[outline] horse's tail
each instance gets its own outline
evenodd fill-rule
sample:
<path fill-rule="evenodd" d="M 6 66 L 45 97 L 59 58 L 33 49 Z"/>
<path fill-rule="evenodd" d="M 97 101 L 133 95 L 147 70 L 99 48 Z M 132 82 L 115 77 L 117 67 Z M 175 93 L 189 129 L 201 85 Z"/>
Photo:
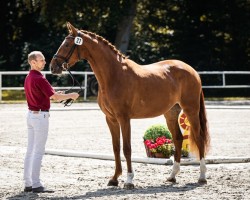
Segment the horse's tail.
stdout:
<path fill-rule="evenodd" d="M 208 152 L 210 147 L 210 137 L 208 128 L 208 124 L 207 120 L 205 104 L 203 91 L 201 91 L 200 98 L 200 110 L 199 115 L 201 131 L 200 130 L 201 134 L 202 139 L 203 137 L 204 145 L 204 150 L 205 156 Z"/>
<path fill-rule="evenodd" d="M 191 151 L 201 159 L 201 155 L 199 153 L 198 144 L 199 142 L 200 146 L 204 148 L 204 156 L 208 153 L 210 145 L 210 137 L 208 127 L 207 117 L 206 114 L 205 103 L 204 98 L 203 91 L 201 91 L 200 96 L 200 109 L 199 113 L 200 129 L 200 137 L 197 138 L 192 135 L 192 133 L 191 132 L 190 143 L 190 147 Z"/>

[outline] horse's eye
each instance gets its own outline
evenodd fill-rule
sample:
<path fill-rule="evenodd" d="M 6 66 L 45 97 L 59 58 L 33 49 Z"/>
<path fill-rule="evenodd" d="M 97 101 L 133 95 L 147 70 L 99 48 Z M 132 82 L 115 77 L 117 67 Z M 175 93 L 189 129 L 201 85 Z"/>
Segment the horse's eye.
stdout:
<path fill-rule="evenodd" d="M 67 44 L 64 46 L 68 47 L 70 45 Z"/>

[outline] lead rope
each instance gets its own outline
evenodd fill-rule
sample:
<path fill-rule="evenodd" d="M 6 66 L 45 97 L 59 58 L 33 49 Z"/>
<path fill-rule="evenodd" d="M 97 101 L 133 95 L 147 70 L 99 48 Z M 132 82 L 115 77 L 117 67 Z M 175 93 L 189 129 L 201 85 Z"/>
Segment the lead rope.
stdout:
<path fill-rule="evenodd" d="M 80 58 L 79 48 L 78 50 L 78 45 L 82 45 L 83 41 L 81 37 L 78 36 L 80 36 L 80 32 L 78 30 L 78 34 L 76 38 L 75 36 L 74 43 L 74 47 L 73 45 L 69 52 L 66 58 L 65 59 L 62 57 L 65 61 L 66 67 L 63 67 L 64 69 L 68 71 L 72 79 L 73 84 L 71 88 L 70 89 L 65 91 L 65 93 L 69 93 L 71 89 L 75 86 L 75 82 L 79 85 L 80 89 L 78 92 L 79 95 L 83 94 L 84 91 L 83 90 L 80 83 L 76 80 L 70 70 L 69 71 L 68 61 L 75 49 L 76 48 L 77 48 L 78 58 L 78 60 L 82 60 Z M 73 102 L 74 100 L 70 98 L 71 99 L 64 100 L 59 103 L 64 103 L 64 107 L 66 106 L 70 106 Z M 59 57 L 58 55 L 54 55 L 54 57 Z M 78 39 L 76 42 L 75 39 Z"/>
<path fill-rule="evenodd" d="M 75 79 L 73 75 L 69 69 L 66 70 L 68 71 L 73 83 L 71 88 L 65 91 L 66 94 L 70 92 L 75 85 L 75 82 L 79 85 L 80 89 L 77 93 L 80 95 L 84 93 L 83 89 L 82 88 L 80 83 Z M 74 101 L 74 100 L 70 98 L 71 99 L 64 100 L 59 103 L 63 103 L 65 108 L 65 106 L 70 106 Z"/>

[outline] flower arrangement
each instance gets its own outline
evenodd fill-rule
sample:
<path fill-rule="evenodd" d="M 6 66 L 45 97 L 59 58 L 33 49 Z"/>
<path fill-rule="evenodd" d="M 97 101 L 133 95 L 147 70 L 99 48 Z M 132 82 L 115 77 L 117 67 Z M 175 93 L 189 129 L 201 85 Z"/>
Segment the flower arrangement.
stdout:
<path fill-rule="evenodd" d="M 144 144 L 147 152 L 147 156 L 150 157 L 163 157 L 168 158 L 174 154 L 174 147 L 172 141 L 172 136 L 170 132 L 166 126 L 162 125 L 158 124 L 160 125 L 153 125 L 147 129 L 145 133 L 143 138 L 144 140 Z"/>
<path fill-rule="evenodd" d="M 173 148 L 172 140 L 170 139 L 168 139 L 164 136 L 160 137 L 158 137 L 155 142 L 152 140 L 148 140 L 144 141 L 145 144 L 149 149 L 152 153 L 156 154 L 156 158 L 157 157 L 157 153 L 159 153 L 159 157 L 164 157 L 168 158 L 173 155 L 174 151 L 174 146 Z"/>
<path fill-rule="evenodd" d="M 158 124 L 156 124 L 151 126 L 145 131 L 143 139 L 145 140 L 149 139 L 150 141 L 151 139 L 156 140 L 156 138 L 163 136 L 164 136 L 168 139 L 172 139 L 172 136 L 166 125 Z"/>

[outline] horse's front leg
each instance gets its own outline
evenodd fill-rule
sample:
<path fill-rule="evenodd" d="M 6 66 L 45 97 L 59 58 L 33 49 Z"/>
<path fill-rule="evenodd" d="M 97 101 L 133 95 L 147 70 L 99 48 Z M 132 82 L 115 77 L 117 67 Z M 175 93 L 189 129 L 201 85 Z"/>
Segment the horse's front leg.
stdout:
<path fill-rule="evenodd" d="M 133 189 L 134 187 L 133 180 L 134 174 L 132 169 L 131 156 L 131 130 L 130 119 L 126 118 L 121 118 L 123 119 L 119 119 L 121 127 L 122 134 L 123 140 L 123 152 L 126 159 L 127 165 L 127 179 L 125 183 L 124 188 L 129 189 Z"/>
<path fill-rule="evenodd" d="M 118 186 L 118 177 L 122 174 L 122 170 L 120 154 L 120 127 L 118 122 L 115 118 L 107 117 L 106 115 L 106 120 L 110 130 L 112 138 L 113 149 L 115 160 L 115 172 L 113 177 L 109 181 L 108 186 Z"/>

